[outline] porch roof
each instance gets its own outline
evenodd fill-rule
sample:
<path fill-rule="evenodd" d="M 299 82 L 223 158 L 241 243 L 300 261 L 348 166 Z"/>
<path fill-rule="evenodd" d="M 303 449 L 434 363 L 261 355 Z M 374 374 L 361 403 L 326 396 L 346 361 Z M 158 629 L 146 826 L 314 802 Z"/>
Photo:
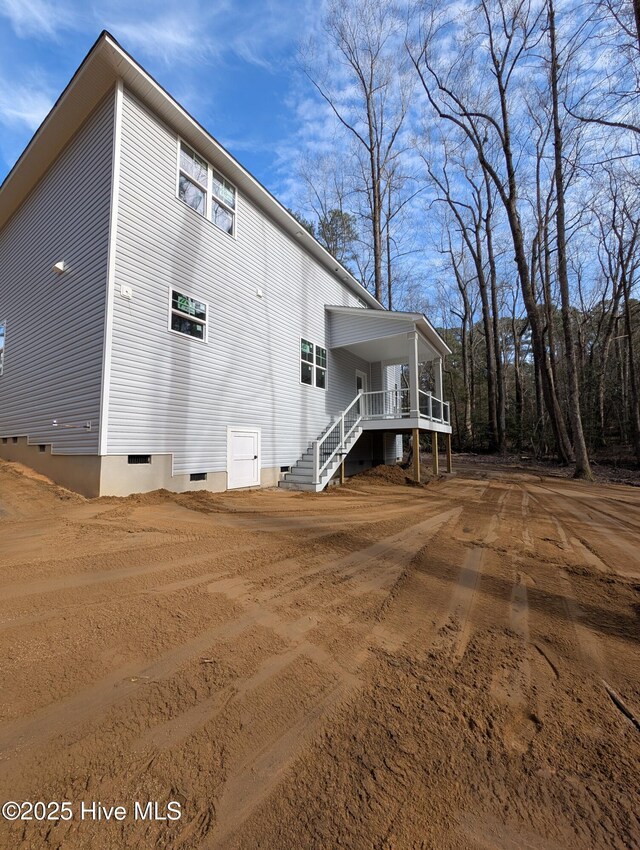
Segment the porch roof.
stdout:
<path fill-rule="evenodd" d="M 430 360 L 450 354 L 451 350 L 423 314 L 399 311 L 373 310 L 363 308 L 326 305 L 326 309 L 329 319 L 329 344 L 331 348 L 347 348 L 370 362 L 380 360 L 404 362 L 408 352 L 407 333 L 417 332 L 421 352 L 421 360 Z"/>

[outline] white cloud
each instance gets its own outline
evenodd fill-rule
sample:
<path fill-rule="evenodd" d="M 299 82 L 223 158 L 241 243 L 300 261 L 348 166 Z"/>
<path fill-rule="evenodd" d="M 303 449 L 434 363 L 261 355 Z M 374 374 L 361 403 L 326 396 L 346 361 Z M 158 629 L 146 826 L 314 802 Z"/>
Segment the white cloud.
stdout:
<path fill-rule="evenodd" d="M 71 19 L 69 12 L 60 2 L 55 3 L 44 0 L 0 0 L 0 14 L 8 18 L 16 34 L 21 38 L 36 36 L 54 37 L 61 30 L 69 26 Z"/>
<path fill-rule="evenodd" d="M 38 78 L 33 79 L 21 85 L 8 85 L 5 80 L 0 80 L 0 120 L 5 126 L 19 130 L 26 128 L 32 132 L 37 129 L 51 108 L 55 100 L 55 96 L 48 85 Z"/>
<path fill-rule="evenodd" d="M 213 42 L 206 34 L 206 29 L 201 26 L 196 16 L 168 12 L 150 20 L 107 20 L 106 28 L 132 53 L 139 52 L 164 62 L 182 61 L 188 64 L 199 62 L 205 57 L 218 52 Z"/>

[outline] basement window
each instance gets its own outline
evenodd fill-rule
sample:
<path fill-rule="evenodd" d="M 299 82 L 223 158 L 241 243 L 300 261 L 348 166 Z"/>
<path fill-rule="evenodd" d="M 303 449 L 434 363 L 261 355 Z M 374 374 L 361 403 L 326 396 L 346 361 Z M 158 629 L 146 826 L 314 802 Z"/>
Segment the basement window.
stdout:
<path fill-rule="evenodd" d="M 18 438 L 16 437 L 12 437 L 12 442 L 15 444 L 17 444 L 18 440 Z"/>
<path fill-rule="evenodd" d="M 190 481 L 206 481 L 207 479 L 207 473 L 191 473 L 190 476 Z"/>
<path fill-rule="evenodd" d="M 2 439 L 2 443 L 5 444 L 7 444 L 8 440 L 8 438 L 4 437 Z"/>
<path fill-rule="evenodd" d="M 202 341 L 206 341 L 207 331 L 207 304 L 181 292 L 171 289 L 170 318 L 170 330 Z"/>
<path fill-rule="evenodd" d="M 40 453 L 44 453 L 46 450 L 46 446 L 41 444 L 38 447 Z"/>
<path fill-rule="evenodd" d="M 151 455 L 128 455 L 128 464 L 132 465 L 145 464 L 151 464 Z"/>

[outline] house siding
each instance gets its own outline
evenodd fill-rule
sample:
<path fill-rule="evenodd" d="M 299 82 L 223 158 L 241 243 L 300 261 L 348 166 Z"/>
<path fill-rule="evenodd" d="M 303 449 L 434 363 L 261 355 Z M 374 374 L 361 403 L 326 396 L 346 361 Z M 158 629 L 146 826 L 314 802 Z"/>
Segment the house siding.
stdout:
<path fill-rule="evenodd" d="M 371 311 L 362 310 L 362 315 L 346 315 L 335 312 L 331 312 L 330 325 L 330 337 L 332 346 L 342 347 L 386 336 L 406 334 L 415 331 L 415 322 L 408 319 L 401 320 L 394 316 L 381 314 L 376 311 L 376 315 L 370 315 Z"/>
<path fill-rule="evenodd" d="M 26 436 L 30 443 L 49 444 L 54 454 L 97 454 L 103 344 L 112 161 L 114 95 L 105 98 L 0 233 L 0 322 L 6 322 L 5 368 L 0 380 L 0 436 Z M 53 264 L 63 260 L 67 269 L 60 276 L 52 271 Z"/>
<path fill-rule="evenodd" d="M 355 368 L 368 371 L 368 363 L 346 351 L 328 352 L 328 390 L 305 386 L 299 382 L 299 337 L 330 349 L 325 305 L 362 306 L 357 296 L 322 267 L 239 191 L 235 239 L 198 215 L 176 197 L 177 135 L 125 90 L 123 102 L 119 210 L 116 253 L 107 454 L 173 453 L 173 474 L 225 470 L 227 461 L 227 425 L 261 427 L 263 468 L 292 465 L 307 446 L 355 396 Z M 169 290 L 173 287 L 208 304 L 208 343 L 204 343 L 169 332 Z M 121 285 L 132 287 L 133 297 L 129 300 L 119 295 Z"/>

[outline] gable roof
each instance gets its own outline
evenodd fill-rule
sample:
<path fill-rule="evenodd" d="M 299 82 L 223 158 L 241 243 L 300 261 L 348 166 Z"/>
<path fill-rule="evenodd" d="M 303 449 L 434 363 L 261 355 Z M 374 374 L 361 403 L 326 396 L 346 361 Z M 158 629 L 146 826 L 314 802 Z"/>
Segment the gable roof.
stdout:
<path fill-rule="evenodd" d="M 376 309 L 384 308 L 284 207 L 262 184 L 258 181 L 121 47 L 110 33 L 103 31 L 9 173 L 0 187 L 0 229 L 4 226 L 56 159 L 94 109 L 121 78 L 127 88 L 236 185 L 238 189 L 255 203 L 329 271 L 340 278 L 367 306 Z"/>

